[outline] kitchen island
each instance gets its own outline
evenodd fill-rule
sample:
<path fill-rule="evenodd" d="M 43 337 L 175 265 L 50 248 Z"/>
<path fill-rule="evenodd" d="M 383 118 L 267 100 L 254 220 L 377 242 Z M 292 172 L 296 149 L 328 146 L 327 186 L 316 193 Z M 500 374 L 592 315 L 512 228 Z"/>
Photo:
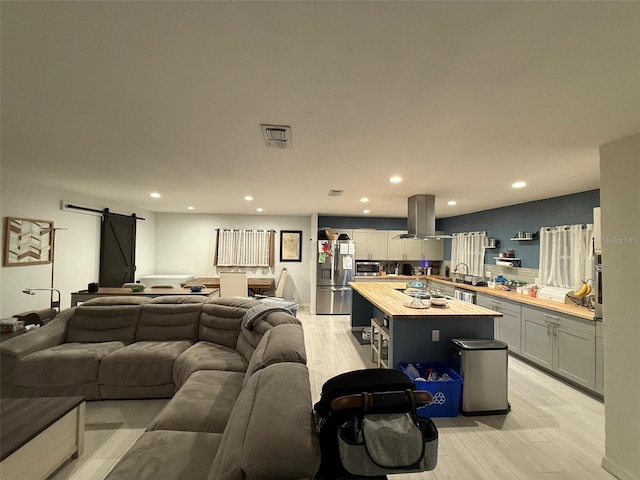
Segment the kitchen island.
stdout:
<path fill-rule="evenodd" d="M 449 339 L 454 338 L 494 338 L 494 317 L 502 317 L 501 313 L 459 300 L 449 299 L 447 308 L 432 307 L 424 309 L 416 309 L 405 306 L 413 299 L 403 292 L 406 282 L 352 282 L 353 297 L 351 316 L 351 330 L 356 334 L 370 327 L 372 318 L 384 319 L 389 331 L 388 350 L 388 363 L 390 367 L 398 369 L 400 363 L 415 362 L 439 362 L 448 363 L 450 352 Z"/>

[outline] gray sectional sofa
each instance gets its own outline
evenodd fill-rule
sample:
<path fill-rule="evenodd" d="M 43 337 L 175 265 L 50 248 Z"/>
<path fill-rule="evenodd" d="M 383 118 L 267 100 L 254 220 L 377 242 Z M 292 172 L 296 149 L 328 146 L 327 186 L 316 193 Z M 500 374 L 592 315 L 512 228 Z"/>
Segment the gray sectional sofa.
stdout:
<path fill-rule="evenodd" d="M 298 319 L 283 310 L 259 314 L 262 308 L 258 301 L 248 299 L 177 296 L 156 298 L 126 297 L 97 298 L 65 311 L 45 326 L 0 344 L 2 396 L 52 396 L 81 395 L 90 400 L 134 398 L 171 398 L 168 404 L 148 426 L 145 432 L 108 475 L 108 479 L 292 479 L 313 478 L 319 466 L 320 454 L 312 410 L 312 403 L 302 327 Z"/>

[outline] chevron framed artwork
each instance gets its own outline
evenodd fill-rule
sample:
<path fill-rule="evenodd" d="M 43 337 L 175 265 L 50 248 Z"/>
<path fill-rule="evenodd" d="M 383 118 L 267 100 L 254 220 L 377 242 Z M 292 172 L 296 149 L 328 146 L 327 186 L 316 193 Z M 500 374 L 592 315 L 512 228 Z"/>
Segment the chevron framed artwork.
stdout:
<path fill-rule="evenodd" d="M 45 264 L 52 263 L 53 253 L 54 225 L 53 221 L 9 217 L 5 217 L 5 241 L 4 266 L 19 266 Z"/>

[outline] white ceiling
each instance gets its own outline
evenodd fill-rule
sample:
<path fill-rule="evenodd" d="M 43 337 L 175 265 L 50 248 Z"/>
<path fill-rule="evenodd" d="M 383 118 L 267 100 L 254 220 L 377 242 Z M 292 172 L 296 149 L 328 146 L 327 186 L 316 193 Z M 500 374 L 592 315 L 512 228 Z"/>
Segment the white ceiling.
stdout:
<path fill-rule="evenodd" d="M 640 2 L 269 2 L 2 2 L 2 176 L 26 176 L 38 183 L 154 211 L 183 212 L 192 204 L 199 213 L 253 214 L 259 205 L 266 215 L 363 214 L 359 198 L 369 196 L 371 215 L 405 217 L 408 197 L 420 193 L 436 194 L 438 218 L 599 188 L 598 146 L 640 132 Z M 260 123 L 291 125 L 293 132 L 293 150 L 267 149 L 261 134 Z M 390 185 L 386 179 L 395 173 L 404 177 L 402 185 Z M 515 180 L 525 180 L 529 187 L 516 191 L 509 187 Z M 327 197 L 329 189 L 344 189 L 343 197 Z M 152 190 L 164 194 L 158 201 L 148 197 Z M 450 198 L 459 201 L 455 208 L 444 205 Z M 242 199 L 248 194 L 256 198 L 251 204 Z"/>

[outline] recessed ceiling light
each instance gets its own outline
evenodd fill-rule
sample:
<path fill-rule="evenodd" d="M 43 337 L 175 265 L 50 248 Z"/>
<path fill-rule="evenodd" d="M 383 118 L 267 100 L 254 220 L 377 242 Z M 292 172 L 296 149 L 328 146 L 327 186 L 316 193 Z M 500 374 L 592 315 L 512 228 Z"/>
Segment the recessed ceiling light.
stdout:
<path fill-rule="evenodd" d="M 255 209 L 257 210 L 255 211 L 259 212 L 263 212 L 263 208 L 259 207 Z"/>
<path fill-rule="evenodd" d="M 447 204 L 447 205 L 452 206 L 456 205 L 458 203 L 454 200 L 450 200 L 452 201 L 448 201 Z"/>
<path fill-rule="evenodd" d="M 191 206 L 189 206 L 188 205 L 187 210 L 195 210 L 195 207 Z"/>
<path fill-rule="evenodd" d="M 527 185 L 526 182 L 522 181 L 517 181 L 510 186 L 513 188 L 522 188 L 526 186 Z"/>
<path fill-rule="evenodd" d="M 365 214 L 369 214 L 370 212 L 370 210 L 368 209 L 364 209 L 363 212 Z"/>
<path fill-rule="evenodd" d="M 388 181 L 391 183 L 399 183 L 403 181 L 402 177 L 398 176 L 391 176 Z"/>
<path fill-rule="evenodd" d="M 248 195 L 244 197 L 244 200 L 247 201 L 252 201 L 255 199 L 252 196 Z"/>
<path fill-rule="evenodd" d="M 360 200 L 360 202 L 365 203 L 369 202 L 369 198 L 365 197 L 362 197 Z"/>
<path fill-rule="evenodd" d="M 153 192 L 149 195 L 153 198 L 161 198 L 161 194 L 156 192 Z"/>

